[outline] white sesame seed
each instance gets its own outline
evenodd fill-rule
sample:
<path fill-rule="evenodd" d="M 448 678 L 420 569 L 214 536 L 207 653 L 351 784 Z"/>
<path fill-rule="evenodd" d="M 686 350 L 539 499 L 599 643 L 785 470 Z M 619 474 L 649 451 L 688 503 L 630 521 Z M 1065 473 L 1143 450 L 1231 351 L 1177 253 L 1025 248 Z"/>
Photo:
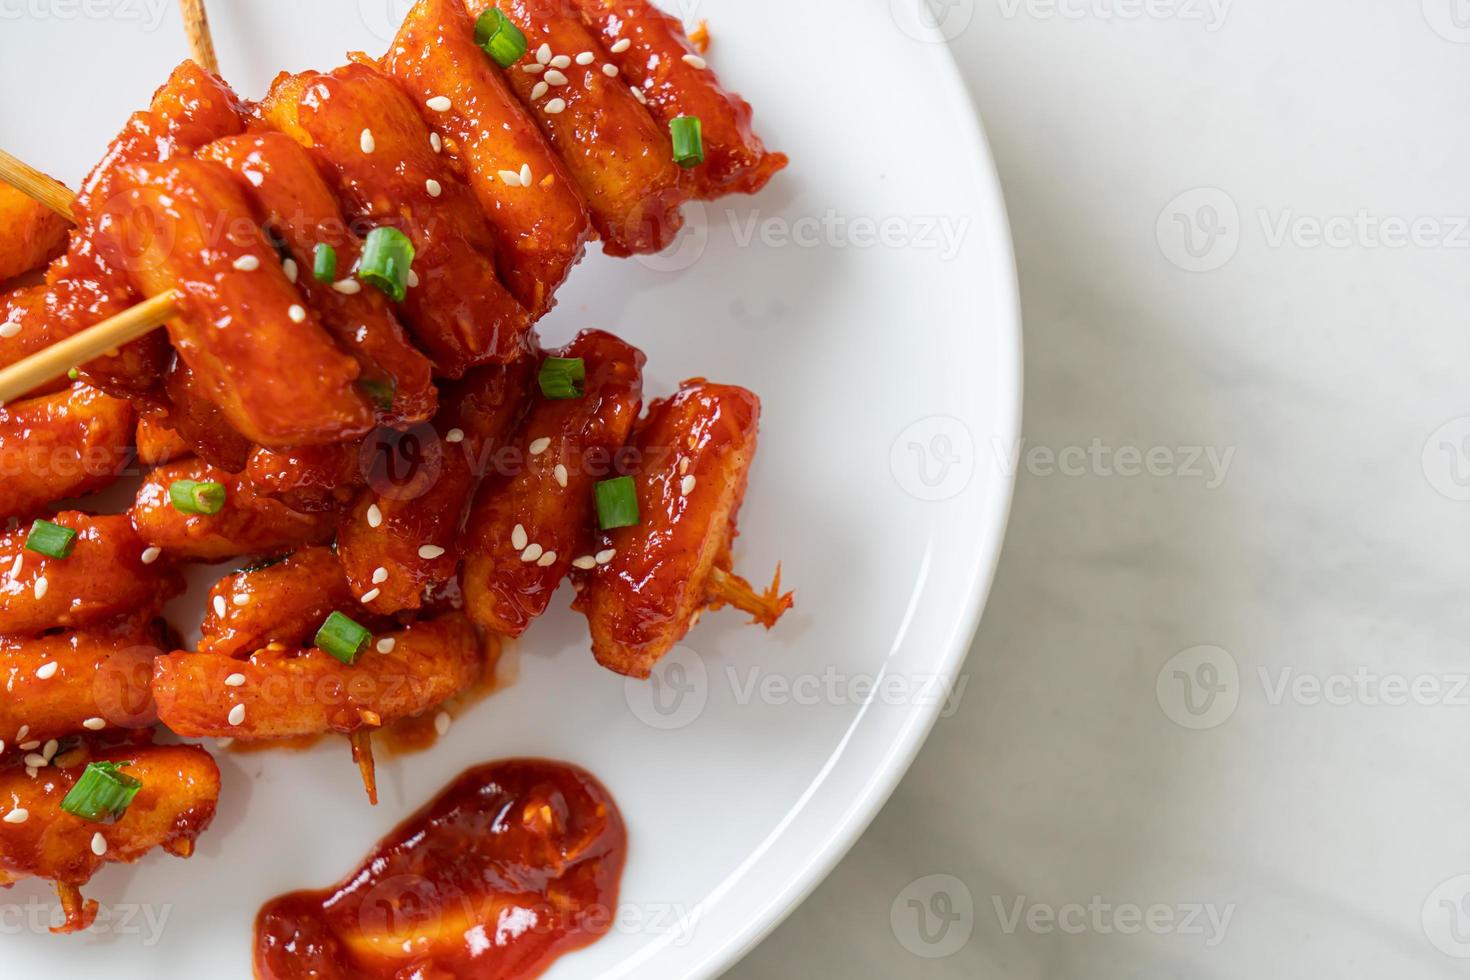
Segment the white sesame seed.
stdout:
<path fill-rule="evenodd" d="M 45 680 L 51 679 L 57 673 L 59 666 L 56 661 L 50 661 L 37 668 L 35 675 L 38 679 Z"/>
<path fill-rule="evenodd" d="M 602 71 L 604 75 L 611 78 L 619 76 L 619 69 L 616 65 L 610 64 L 603 64 Z"/>
<path fill-rule="evenodd" d="M 244 704 L 236 704 L 230 711 L 227 718 L 228 723 L 232 726 L 239 726 L 244 722 L 246 714 L 246 709 Z"/>
<path fill-rule="evenodd" d="M 686 54 L 681 59 L 684 63 L 696 69 L 702 70 L 708 67 L 705 59 L 696 54 Z"/>
<path fill-rule="evenodd" d="M 648 103 L 646 97 L 640 88 L 636 86 L 630 86 L 630 90 L 635 99 L 642 104 L 646 106 Z"/>
<path fill-rule="evenodd" d="M 392 637 L 385 637 L 377 641 L 376 649 L 380 654 L 388 654 L 392 652 L 396 645 L 396 639 Z"/>
<path fill-rule="evenodd" d="M 510 186 L 520 186 L 520 178 L 518 172 L 507 170 L 501 170 L 497 174 L 503 182 Z"/>
<path fill-rule="evenodd" d="M 543 65 L 548 64 L 552 59 L 552 50 L 549 44 L 543 43 L 538 49 L 536 55 L 537 61 Z"/>
<path fill-rule="evenodd" d="M 240 687 L 245 685 L 247 679 L 244 674 L 238 672 L 228 675 L 223 682 L 225 686 L 235 688 Z"/>
<path fill-rule="evenodd" d="M 548 93 L 550 87 L 549 83 L 545 81 L 540 81 L 532 88 L 531 97 L 533 101 L 538 100 Z"/>
<path fill-rule="evenodd" d="M 612 560 L 616 553 L 616 549 L 607 549 L 596 553 L 595 560 L 598 565 L 606 565 Z"/>
<path fill-rule="evenodd" d="M 426 560 L 433 560 L 443 556 L 446 552 L 445 548 L 435 545 L 427 544 L 420 547 L 418 551 L 419 557 Z"/>
<path fill-rule="evenodd" d="M 235 741 L 235 739 L 228 737 L 215 738 L 215 745 L 221 749 L 226 749 L 233 745 Z"/>
<path fill-rule="evenodd" d="M 28 768 L 35 769 L 45 768 L 49 763 L 44 757 L 37 753 L 30 753 L 25 756 L 23 761 Z"/>
<path fill-rule="evenodd" d="M 233 596 L 232 601 L 234 605 L 242 607 L 248 605 L 251 600 L 251 596 L 248 594 L 243 593 Z"/>
<path fill-rule="evenodd" d="M 446 711 L 441 711 L 435 716 L 434 723 L 436 732 L 441 736 L 446 735 L 451 726 L 452 720 L 450 715 Z"/>
<path fill-rule="evenodd" d="M 152 564 L 161 556 L 161 548 L 152 546 L 145 549 L 141 554 L 140 559 L 143 564 Z"/>
<path fill-rule="evenodd" d="M 46 743 L 41 752 L 43 758 L 49 761 L 53 759 L 59 749 L 60 742 L 56 739 L 49 739 Z"/>
<path fill-rule="evenodd" d="M 538 561 L 542 557 L 544 550 L 540 544 L 532 542 L 521 552 L 521 560 L 526 563 Z"/>
<path fill-rule="evenodd" d="M 31 741 L 25 741 L 18 745 L 18 748 L 23 752 L 36 750 L 41 746 L 41 742 L 38 740 L 33 740 Z"/>
<path fill-rule="evenodd" d="M 539 455 L 544 452 L 549 448 L 551 441 L 549 437 L 542 437 L 531 442 L 528 448 L 530 455 L 535 456 Z"/>
<path fill-rule="evenodd" d="M 288 315 L 292 322 L 299 324 L 304 322 L 307 317 L 307 311 L 301 304 L 293 304 L 288 311 Z"/>
<path fill-rule="evenodd" d="M 519 523 L 512 529 L 511 540 L 513 548 L 518 552 L 524 550 L 529 542 L 527 533 L 523 525 Z"/>
<path fill-rule="evenodd" d="M 375 139 L 370 129 L 365 128 L 361 133 L 360 140 L 360 146 L 363 153 L 367 154 L 371 154 L 375 151 L 376 147 Z"/>
<path fill-rule="evenodd" d="M 523 186 L 531 186 L 533 182 L 533 174 L 529 164 L 523 164 L 520 173 L 520 178 Z"/>
<path fill-rule="evenodd" d="M 29 818 L 29 813 L 27 809 L 23 808 L 17 808 L 12 810 L 4 816 L 4 822 L 11 824 L 18 824 L 23 823 Z"/>
<path fill-rule="evenodd" d="M 381 584 L 387 580 L 389 576 L 388 570 L 384 567 L 380 566 L 373 571 L 371 579 L 374 584 Z"/>
<path fill-rule="evenodd" d="M 377 504 L 371 504 L 366 512 L 366 518 L 369 526 L 375 529 L 381 526 L 383 522 L 383 516 L 381 510 Z"/>
<path fill-rule="evenodd" d="M 465 434 L 462 429 L 456 428 L 452 428 L 445 436 L 445 441 L 452 444 L 461 442 L 465 439 Z"/>
<path fill-rule="evenodd" d="M 558 485 L 564 488 L 568 486 L 568 474 L 565 466 L 561 464 L 557 464 L 553 471 L 553 475 Z"/>
<path fill-rule="evenodd" d="M 543 554 L 537 563 L 539 567 L 549 567 L 556 561 L 557 553 L 554 551 L 548 551 Z"/>
<path fill-rule="evenodd" d="M 283 259 L 283 270 L 289 282 L 293 284 L 298 283 L 299 273 L 299 267 L 295 260 L 290 258 Z"/>
<path fill-rule="evenodd" d="M 381 596 L 381 590 L 375 587 L 364 594 L 359 601 L 364 604 L 369 604 Z"/>
<path fill-rule="evenodd" d="M 92 717 L 83 721 L 83 727 L 92 731 L 98 731 L 104 729 L 107 723 L 102 717 Z"/>
<path fill-rule="evenodd" d="M 227 606 L 223 596 L 217 595 L 213 599 L 213 608 L 216 615 L 221 618 L 227 616 Z"/>
<path fill-rule="evenodd" d="M 108 845 L 106 840 L 101 832 L 95 832 L 91 842 L 91 849 L 94 855 L 101 857 L 107 853 Z"/>
<path fill-rule="evenodd" d="M 360 293 L 361 289 L 361 285 L 358 281 L 351 279 L 344 279 L 334 283 L 332 288 L 339 293 L 346 295 L 354 295 Z"/>
<path fill-rule="evenodd" d="M 584 66 L 592 64 L 595 60 L 595 54 L 591 51 L 583 51 L 577 55 L 575 60 L 578 65 Z"/>
<path fill-rule="evenodd" d="M 438 112 L 448 112 L 452 106 L 452 102 L 447 96 L 437 96 L 427 100 L 426 106 L 432 110 Z"/>
<path fill-rule="evenodd" d="M 16 737 L 16 741 L 19 742 L 24 740 L 30 731 L 30 726 L 26 724 L 22 724 L 17 731 Z M 20 747 L 25 748 L 25 745 Z"/>
<path fill-rule="evenodd" d="M 612 45 L 610 49 L 611 53 L 618 54 L 625 52 L 631 47 L 631 40 L 626 38 L 622 38 Z"/>
<path fill-rule="evenodd" d="M 571 57 L 564 55 L 557 55 L 549 63 L 552 68 L 557 69 L 564 69 L 568 68 L 572 65 L 572 61 Z"/>
<path fill-rule="evenodd" d="M 258 270 L 260 266 L 260 261 L 255 255 L 245 255 L 236 259 L 233 263 L 233 267 L 238 271 L 249 272 Z"/>
<path fill-rule="evenodd" d="M 546 70 L 546 65 L 539 63 L 531 63 L 522 66 L 522 72 L 529 74 L 538 74 Z"/>
<path fill-rule="evenodd" d="M 38 600 L 43 598 L 47 593 L 49 586 L 48 580 L 44 575 L 36 580 L 33 587 L 34 597 Z"/>
<path fill-rule="evenodd" d="M 569 81 L 564 73 L 554 69 L 546 72 L 544 76 L 545 84 L 559 87 L 567 85 Z"/>
<path fill-rule="evenodd" d="M 566 107 L 566 102 L 559 97 L 548 102 L 544 107 L 545 112 L 550 115 L 554 115 L 562 113 Z"/>
<path fill-rule="evenodd" d="M 430 197 L 436 198 L 442 195 L 442 186 L 439 181 L 431 178 L 425 181 L 425 188 Z"/>
<path fill-rule="evenodd" d="M 408 287 L 413 288 L 417 287 L 420 282 L 419 276 L 414 270 L 410 269 L 406 280 Z"/>
<path fill-rule="evenodd" d="M 264 178 L 263 174 L 253 171 L 246 171 L 245 176 L 254 186 L 258 187 L 262 186 Z"/>
<path fill-rule="evenodd" d="M 686 457 L 679 460 L 678 471 L 681 476 L 687 473 L 690 466 L 690 459 Z"/>
<path fill-rule="evenodd" d="M 693 491 L 696 485 L 696 478 L 692 475 L 687 475 L 682 478 L 680 489 L 681 496 L 687 496 Z"/>
<path fill-rule="evenodd" d="M 588 555 L 584 555 L 573 560 L 572 564 L 574 568 L 585 570 L 590 570 L 596 567 L 596 562 L 595 557 Z"/>
<path fill-rule="evenodd" d="M 8 339 L 18 335 L 21 331 L 21 327 L 20 323 L 12 321 L 8 321 L 0 325 L 0 337 Z"/>

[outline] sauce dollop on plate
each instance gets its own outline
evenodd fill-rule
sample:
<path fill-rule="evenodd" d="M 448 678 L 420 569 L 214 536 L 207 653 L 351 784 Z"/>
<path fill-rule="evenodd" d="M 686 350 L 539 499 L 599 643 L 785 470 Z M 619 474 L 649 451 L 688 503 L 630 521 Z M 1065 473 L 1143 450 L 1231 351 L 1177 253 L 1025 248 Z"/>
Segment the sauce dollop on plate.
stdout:
<path fill-rule="evenodd" d="M 607 932 L 615 917 L 618 889 L 626 855 L 626 829 L 610 793 L 590 774 L 573 766 L 537 760 L 512 760 L 478 766 L 459 777 L 443 793 L 384 839 L 353 874 L 332 889 L 291 893 L 269 902 L 258 915 L 255 933 L 255 968 L 261 980 L 312 978 L 462 978 L 512 980 L 537 976 L 562 955 L 590 944 Z"/>

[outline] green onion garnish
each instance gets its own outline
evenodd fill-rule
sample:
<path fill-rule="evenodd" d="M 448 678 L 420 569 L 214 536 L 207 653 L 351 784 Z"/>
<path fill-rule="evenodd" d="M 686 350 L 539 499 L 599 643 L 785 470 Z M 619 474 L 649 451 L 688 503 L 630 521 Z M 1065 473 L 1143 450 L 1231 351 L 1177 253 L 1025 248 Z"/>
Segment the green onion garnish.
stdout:
<path fill-rule="evenodd" d="M 600 527 L 605 530 L 637 525 L 641 522 L 634 481 L 631 477 L 625 476 L 598 482 L 595 486 L 595 497 Z"/>
<path fill-rule="evenodd" d="M 680 116 L 671 120 L 669 124 L 672 138 L 674 160 L 680 167 L 691 168 L 705 162 L 705 152 L 702 135 L 702 120 L 695 116 Z"/>
<path fill-rule="evenodd" d="M 81 776 L 61 802 L 62 810 L 87 821 L 98 823 L 114 823 L 121 818 L 143 785 L 140 780 L 119 771 L 122 766 L 132 765 L 131 761 L 118 762 L 90 762 Z"/>
<path fill-rule="evenodd" d="M 359 387 L 370 400 L 378 411 L 386 412 L 392 408 L 396 394 L 396 384 L 393 380 L 383 381 L 359 378 L 357 383 Z"/>
<path fill-rule="evenodd" d="M 335 282 L 338 262 L 336 248 L 321 242 L 315 247 L 314 256 L 313 278 L 322 283 L 329 284 Z"/>
<path fill-rule="evenodd" d="M 372 230 L 367 236 L 357 275 L 359 279 L 376 287 L 398 303 L 405 299 L 409 274 L 415 255 L 415 248 L 410 239 L 397 229 L 389 227 L 379 227 Z"/>
<path fill-rule="evenodd" d="M 208 515 L 216 514 L 223 508 L 227 495 L 226 486 L 215 482 L 201 482 L 190 480 L 173 481 L 169 488 L 170 500 L 175 509 L 187 514 Z"/>
<path fill-rule="evenodd" d="M 496 62 L 502 68 L 509 68 L 524 56 L 528 47 L 527 39 L 522 31 L 499 10 L 492 7 L 479 16 L 475 29 L 475 40 Z"/>
<path fill-rule="evenodd" d="M 341 612 L 333 612 L 325 621 L 314 639 L 315 646 L 347 665 L 353 665 L 372 638 L 371 632 Z"/>
<path fill-rule="evenodd" d="M 67 375 L 68 379 L 74 381 L 79 379 L 80 373 L 78 368 L 74 367 L 68 370 Z"/>
<path fill-rule="evenodd" d="M 540 389 L 546 398 L 554 400 L 564 400 L 584 397 L 586 372 L 584 359 L 578 358 L 547 357 L 542 363 L 538 377 Z"/>
<path fill-rule="evenodd" d="M 25 549 L 58 559 L 65 559 L 71 554 L 77 535 L 73 530 L 45 520 L 38 519 L 33 523 L 25 543 Z"/>

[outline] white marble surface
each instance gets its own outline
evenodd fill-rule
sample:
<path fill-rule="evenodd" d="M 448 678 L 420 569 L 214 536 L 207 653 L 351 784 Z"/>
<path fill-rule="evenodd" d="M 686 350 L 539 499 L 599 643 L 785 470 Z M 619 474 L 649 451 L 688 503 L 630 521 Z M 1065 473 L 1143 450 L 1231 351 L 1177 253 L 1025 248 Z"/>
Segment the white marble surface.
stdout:
<path fill-rule="evenodd" d="M 898 793 L 844 864 L 789 921 L 729 976 L 742 980 L 812 976 L 951 978 L 1350 978 L 1463 976 L 1470 947 L 1470 851 L 1470 648 L 1470 502 L 1470 385 L 1470 4 L 1456 0 L 1079 0 L 949 0 L 954 49 L 988 128 L 1011 210 L 1025 310 L 1028 449 L 997 585 L 967 667 L 969 682 L 958 713 L 942 721 Z M 1222 688 L 1189 713 L 1179 674 Z M 910 898 L 955 920 L 921 936 Z M 1128 476 L 1125 446 L 1154 455 L 1154 475 Z M 1095 443 L 1108 452 L 1067 455 L 1069 476 L 1044 455 Z M 1222 234 L 1204 238 L 1201 206 L 1214 207 Z M 1182 220 L 1194 220 L 1196 258 L 1183 248 Z M 1192 446 L 1216 453 L 1191 468 Z"/>

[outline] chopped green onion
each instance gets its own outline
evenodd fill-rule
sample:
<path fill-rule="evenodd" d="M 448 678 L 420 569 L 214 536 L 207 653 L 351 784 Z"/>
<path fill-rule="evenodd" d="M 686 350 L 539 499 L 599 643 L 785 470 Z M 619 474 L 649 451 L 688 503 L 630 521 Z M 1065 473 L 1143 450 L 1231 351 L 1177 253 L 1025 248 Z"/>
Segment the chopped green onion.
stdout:
<path fill-rule="evenodd" d="M 634 481 L 631 477 L 625 476 L 598 482 L 595 486 L 595 497 L 600 527 L 605 530 L 637 525 L 641 522 Z"/>
<path fill-rule="evenodd" d="M 669 124 L 672 138 L 674 160 L 678 165 L 687 169 L 703 163 L 705 159 L 705 150 L 702 135 L 702 120 L 695 116 L 680 116 L 671 120 Z"/>
<path fill-rule="evenodd" d="M 357 274 L 358 278 L 376 287 L 397 302 L 402 302 L 406 296 L 408 280 L 416 250 L 410 239 L 397 229 L 389 227 L 377 227 L 368 234 Z"/>
<path fill-rule="evenodd" d="M 339 612 L 333 612 L 325 621 L 317 633 L 314 641 L 317 648 L 322 650 L 345 664 L 350 666 L 354 664 L 373 636 L 368 630 L 349 617 Z"/>
<path fill-rule="evenodd" d="M 59 559 L 67 558 L 71 554 L 77 536 L 76 531 L 48 521 L 38 519 L 33 524 L 25 542 L 25 549 Z"/>
<path fill-rule="evenodd" d="M 556 400 L 576 399 L 584 396 L 586 372 L 584 359 L 579 358 L 547 357 L 542 363 L 538 377 L 540 389 L 546 398 Z"/>
<path fill-rule="evenodd" d="M 385 412 L 392 408 L 396 395 L 396 384 L 393 380 L 383 381 L 359 378 L 357 384 L 372 402 L 377 410 Z"/>
<path fill-rule="evenodd" d="M 528 47 L 527 39 L 523 32 L 499 10 L 492 7 L 479 16 L 475 29 L 475 40 L 496 62 L 502 68 L 509 68 L 524 56 Z"/>
<path fill-rule="evenodd" d="M 122 766 L 132 765 L 131 761 L 117 762 L 91 762 L 61 802 L 61 809 L 84 820 L 97 823 L 114 823 L 121 818 L 143 785 L 140 780 L 119 771 Z"/>
<path fill-rule="evenodd" d="M 336 281 L 338 258 L 335 248 L 324 243 L 320 243 L 315 248 L 313 257 L 314 261 L 313 276 L 317 281 L 326 284 L 330 284 Z"/>
<path fill-rule="evenodd" d="M 224 506 L 227 495 L 226 486 L 215 482 L 201 482 L 190 480 L 173 481 L 169 488 L 170 500 L 175 509 L 187 514 L 208 515 L 217 514 Z"/>
<path fill-rule="evenodd" d="M 73 381 L 78 380 L 80 373 L 78 368 L 74 367 L 68 370 L 67 375 L 68 379 Z"/>

